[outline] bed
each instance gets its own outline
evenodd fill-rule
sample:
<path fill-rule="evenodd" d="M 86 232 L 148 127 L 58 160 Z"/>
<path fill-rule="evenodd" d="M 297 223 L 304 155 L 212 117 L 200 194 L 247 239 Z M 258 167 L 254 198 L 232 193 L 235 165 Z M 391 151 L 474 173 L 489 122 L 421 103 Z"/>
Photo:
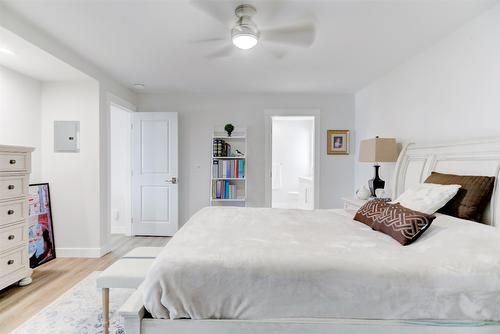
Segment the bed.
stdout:
<path fill-rule="evenodd" d="M 486 225 L 440 214 L 425 234 L 414 244 L 403 247 L 393 240 L 352 219 L 353 213 L 342 210 L 321 210 L 309 211 L 256 208 L 206 208 L 195 214 L 167 245 L 153 265 L 143 285 L 121 309 L 127 334 L 150 333 L 328 333 L 334 331 L 345 333 L 491 333 L 500 332 L 500 249 L 500 230 L 494 226 L 499 220 L 497 188 L 484 217 Z M 475 142 L 420 146 L 410 144 L 403 149 L 396 166 L 393 191 L 397 195 L 413 184 L 422 182 L 431 171 L 460 174 L 498 176 L 500 164 L 500 139 Z"/>

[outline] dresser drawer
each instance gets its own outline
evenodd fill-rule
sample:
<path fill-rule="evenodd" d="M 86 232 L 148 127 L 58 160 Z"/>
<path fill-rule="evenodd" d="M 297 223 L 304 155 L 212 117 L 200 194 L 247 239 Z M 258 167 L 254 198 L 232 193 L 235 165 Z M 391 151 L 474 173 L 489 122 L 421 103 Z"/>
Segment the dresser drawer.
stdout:
<path fill-rule="evenodd" d="M 0 203 L 0 226 L 16 222 L 25 219 L 27 216 L 26 208 L 25 204 L 25 200 L 19 200 L 15 201 Z"/>
<path fill-rule="evenodd" d="M 28 186 L 28 178 L 25 176 L 11 176 L 7 177 L 0 177 L 0 200 L 4 200 L 7 199 L 27 196 Z"/>
<path fill-rule="evenodd" d="M 0 278 L 9 274 L 17 270 L 28 267 L 28 256 L 27 252 L 28 248 L 27 246 L 22 246 L 7 253 L 0 255 Z"/>
<path fill-rule="evenodd" d="M 5 250 L 12 249 L 24 245 L 28 244 L 27 237 L 28 239 L 27 225 L 24 221 L 22 223 L 5 227 L 0 229 L 0 252 L 7 251 Z"/>
<path fill-rule="evenodd" d="M 0 154 L 0 171 L 27 171 L 29 163 L 27 156 L 27 154 L 23 153 L 9 153 L 4 152 Z"/>

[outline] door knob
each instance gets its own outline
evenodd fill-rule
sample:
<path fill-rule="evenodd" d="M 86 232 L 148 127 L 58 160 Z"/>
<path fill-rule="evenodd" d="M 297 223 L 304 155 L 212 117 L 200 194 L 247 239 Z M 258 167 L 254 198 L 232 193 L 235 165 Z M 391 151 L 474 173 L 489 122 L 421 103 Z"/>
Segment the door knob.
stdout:
<path fill-rule="evenodd" d="M 177 184 L 177 178 L 175 177 L 173 177 L 169 180 L 165 180 L 165 182 L 173 184 Z"/>

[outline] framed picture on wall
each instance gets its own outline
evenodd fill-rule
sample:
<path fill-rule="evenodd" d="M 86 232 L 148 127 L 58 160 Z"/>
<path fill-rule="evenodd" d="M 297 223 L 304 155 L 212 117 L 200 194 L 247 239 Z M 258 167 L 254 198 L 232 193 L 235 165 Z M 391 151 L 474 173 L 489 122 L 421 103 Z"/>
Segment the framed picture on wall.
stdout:
<path fill-rule="evenodd" d="M 349 135 L 349 130 L 327 130 L 327 154 L 332 155 L 349 155 L 350 140 Z"/>
<path fill-rule="evenodd" d="M 28 201 L 29 211 L 29 249 L 30 267 L 35 268 L 47 262 L 56 258 L 54 237 L 51 210 L 51 204 L 49 186 L 48 182 L 38 184 L 30 184 L 29 189 L 29 196 Z"/>

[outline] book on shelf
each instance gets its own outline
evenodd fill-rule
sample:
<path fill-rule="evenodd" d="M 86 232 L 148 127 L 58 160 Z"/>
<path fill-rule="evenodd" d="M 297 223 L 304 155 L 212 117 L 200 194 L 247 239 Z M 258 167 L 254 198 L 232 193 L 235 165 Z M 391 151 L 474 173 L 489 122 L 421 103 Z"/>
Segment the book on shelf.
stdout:
<path fill-rule="evenodd" d="M 212 147 L 213 155 L 214 157 L 218 156 L 218 143 L 217 139 L 214 139 L 213 142 L 213 149 Z"/>
<path fill-rule="evenodd" d="M 245 178 L 245 160 L 239 159 L 223 160 L 219 160 L 213 159 L 212 174 L 213 178 Z"/>
<path fill-rule="evenodd" d="M 238 166 L 237 170 L 237 174 L 236 174 L 238 178 L 244 178 L 245 176 L 245 160 L 237 160 L 237 164 Z"/>
<path fill-rule="evenodd" d="M 213 156 L 215 157 L 219 157 L 224 156 L 223 154 L 223 150 L 224 142 L 222 139 L 213 139 Z"/>
<path fill-rule="evenodd" d="M 219 160 L 213 160 L 212 172 L 213 178 L 217 178 L 219 167 Z"/>
<path fill-rule="evenodd" d="M 215 138 L 213 140 L 213 157 L 233 157 L 233 153 L 232 148 L 230 144 L 225 142 L 223 139 L 219 139 Z M 234 157 L 236 157 L 242 153 L 235 152 Z"/>
<path fill-rule="evenodd" d="M 230 181 L 224 180 L 216 180 L 212 190 L 212 198 L 217 199 L 237 199 L 237 188 L 235 184 L 231 184 Z"/>

